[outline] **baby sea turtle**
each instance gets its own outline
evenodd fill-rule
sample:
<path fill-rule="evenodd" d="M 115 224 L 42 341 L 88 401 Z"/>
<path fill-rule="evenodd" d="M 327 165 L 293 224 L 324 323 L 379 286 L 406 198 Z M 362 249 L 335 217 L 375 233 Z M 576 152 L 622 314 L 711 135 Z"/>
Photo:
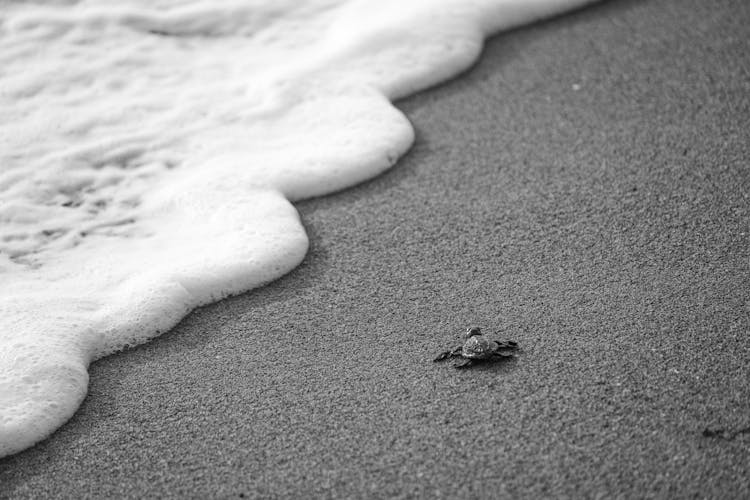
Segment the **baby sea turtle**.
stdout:
<path fill-rule="evenodd" d="M 511 358 L 514 354 L 507 352 L 518 349 L 518 344 L 514 341 L 502 341 L 490 340 L 481 333 L 481 329 L 477 327 L 469 327 L 464 335 L 464 343 L 451 350 L 443 352 L 432 361 L 437 362 L 452 358 L 461 358 L 453 366 L 458 369 L 470 367 L 478 362 Z"/>

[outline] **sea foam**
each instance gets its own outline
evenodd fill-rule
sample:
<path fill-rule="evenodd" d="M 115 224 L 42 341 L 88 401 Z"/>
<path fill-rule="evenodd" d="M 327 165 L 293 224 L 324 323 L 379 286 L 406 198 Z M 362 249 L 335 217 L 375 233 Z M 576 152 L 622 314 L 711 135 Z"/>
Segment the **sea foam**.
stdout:
<path fill-rule="evenodd" d="M 413 142 L 413 128 L 391 101 L 449 78 L 475 62 L 486 35 L 578 6 L 587 0 L 310 0 L 239 1 L 147 0 L 134 1 L 72 0 L 36 2 L 3 2 L 0 12 L 0 457 L 17 452 L 48 436 L 74 413 L 86 394 L 90 361 L 147 340 L 172 327 L 193 308 L 267 283 L 299 265 L 309 243 L 292 201 L 330 193 L 376 176 L 394 164 Z"/>

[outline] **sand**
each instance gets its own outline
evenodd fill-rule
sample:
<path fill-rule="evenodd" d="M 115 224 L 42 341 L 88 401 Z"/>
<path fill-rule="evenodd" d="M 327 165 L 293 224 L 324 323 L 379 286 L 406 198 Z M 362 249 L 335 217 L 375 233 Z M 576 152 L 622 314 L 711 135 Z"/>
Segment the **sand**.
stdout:
<path fill-rule="evenodd" d="M 313 247 L 302 266 L 269 286 L 198 310 L 156 341 L 92 364 L 89 396 L 73 419 L 49 439 L 23 453 L 0 460 L 0 497 L 286 498 L 703 497 L 741 498 L 750 495 L 750 432 L 727 439 L 703 436 L 703 429 L 736 431 L 750 427 L 750 54 L 747 29 L 750 6 L 745 0 L 703 2 L 698 0 L 622 1 L 610 2 L 491 39 L 479 65 L 462 78 L 399 103 L 418 129 L 416 147 L 388 174 L 351 190 L 298 204 Z M 470 323 L 523 346 L 517 360 L 464 371 L 430 361 Z"/>

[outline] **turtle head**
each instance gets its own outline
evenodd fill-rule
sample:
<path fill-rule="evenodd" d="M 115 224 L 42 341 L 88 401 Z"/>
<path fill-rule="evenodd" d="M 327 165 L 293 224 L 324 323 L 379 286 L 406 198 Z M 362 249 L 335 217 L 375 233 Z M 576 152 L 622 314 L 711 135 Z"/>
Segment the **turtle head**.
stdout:
<path fill-rule="evenodd" d="M 482 335 L 481 330 L 479 327 L 473 326 L 468 328 L 467 329 L 464 335 L 466 339 L 473 337 L 473 336 Z"/>

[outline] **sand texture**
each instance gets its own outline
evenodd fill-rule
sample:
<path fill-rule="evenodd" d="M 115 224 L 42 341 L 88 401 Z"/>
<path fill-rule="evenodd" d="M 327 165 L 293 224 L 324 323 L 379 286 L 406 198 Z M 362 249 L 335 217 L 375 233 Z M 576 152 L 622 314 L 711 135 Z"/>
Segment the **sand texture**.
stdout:
<path fill-rule="evenodd" d="M 298 204 L 312 247 L 303 265 L 268 287 L 197 310 L 172 331 L 149 344 L 96 362 L 91 368 L 90 393 L 77 414 L 51 438 L 26 451 L 0 461 L 0 498 L 239 498 L 557 498 L 668 497 L 747 498 L 750 494 L 750 433 L 730 434 L 750 427 L 750 4 L 745 0 L 612 1 L 490 40 L 480 63 L 464 77 L 399 103 L 418 129 L 415 147 L 391 172 L 352 190 Z M 470 323 L 521 343 L 522 351 L 515 361 L 463 371 L 430 361 Z M 704 437 L 705 428 L 726 434 Z"/>

